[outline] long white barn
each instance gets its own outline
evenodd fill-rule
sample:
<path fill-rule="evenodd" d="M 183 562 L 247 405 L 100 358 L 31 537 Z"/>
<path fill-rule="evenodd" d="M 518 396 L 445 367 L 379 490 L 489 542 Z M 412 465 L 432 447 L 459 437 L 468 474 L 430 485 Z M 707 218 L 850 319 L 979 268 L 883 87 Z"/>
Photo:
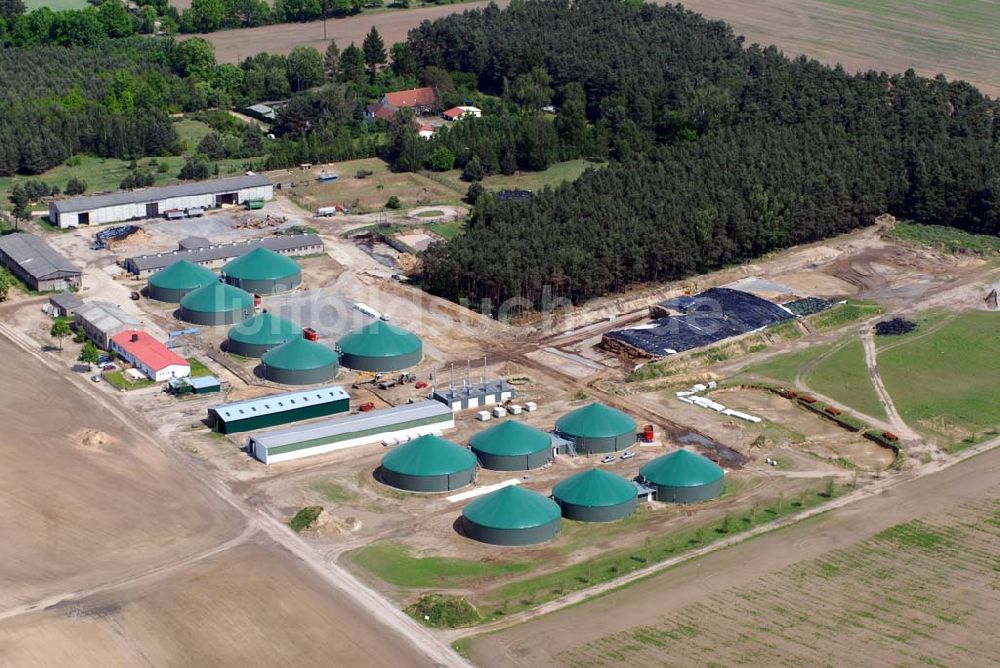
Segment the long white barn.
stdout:
<path fill-rule="evenodd" d="M 241 204 L 253 200 L 272 200 L 274 195 L 273 183 L 265 176 L 257 174 L 167 186 L 127 191 L 52 201 L 49 205 L 49 217 L 51 222 L 61 228 L 66 228 L 152 218 L 163 215 L 165 211 L 176 209 L 212 208 L 225 204 Z"/>

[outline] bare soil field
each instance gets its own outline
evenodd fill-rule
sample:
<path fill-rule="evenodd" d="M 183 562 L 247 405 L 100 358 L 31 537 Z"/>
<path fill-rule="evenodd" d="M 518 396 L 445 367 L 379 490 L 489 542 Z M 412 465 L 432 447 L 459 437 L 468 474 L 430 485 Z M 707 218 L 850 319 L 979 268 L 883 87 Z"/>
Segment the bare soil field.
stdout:
<path fill-rule="evenodd" d="M 901 72 L 911 68 L 921 74 L 932 77 L 942 72 L 950 79 L 966 79 L 991 96 L 1000 96 L 1000 51 L 996 46 L 1000 30 L 1000 5 L 991 0 L 972 0 L 960 3 L 949 0 L 890 0 L 876 3 L 859 0 L 758 0 L 751 2 L 735 2 L 731 0 L 686 0 L 683 6 L 712 18 L 722 19 L 731 25 L 736 33 L 746 35 L 748 42 L 777 45 L 792 57 L 802 54 L 830 64 L 841 63 L 847 71 L 866 70 Z"/>
<path fill-rule="evenodd" d="M 582 665 L 690 664 L 825 665 L 833 655 L 844 665 L 890 662 L 904 656 L 916 664 L 921 654 L 945 665 L 982 665 L 994 645 L 991 629 L 999 610 L 992 592 L 996 579 L 1000 450 L 994 449 L 950 468 L 897 486 L 891 491 L 687 563 L 617 591 L 512 628 L 472 639 L 467 645 L 474 663 L 491 666 Z M 873 540 L 872 536 L 905 522 L 914 524 L 891 530 Z"/>
<path fill-rule="evenodd" d="M 420 7 L 407 10 L 395 10 L 336 19 L 328 19 L 327 24 L 327 40 L 323 38 L 323 21 L 281 24 L 254 28 L 220 31 L 202 36 L 214 44 L 218 62 L 236 62 L 261 52 L 276 53 L 287 53 L 297 46 L 311 46 L 323 53 L 332 39 L 342 49 L 352 42 L 360 46 L 367 32 L 373 27 L 377 28 L 387 46 L 406 40 L 408 31 L 426 20 L 430 21 L 458 12 L 484 8 L 489 4 L 484 1 Z M 501 7 L 507 5 L 507 0 L 496 0 Z"/>
<path fill-rule="evenodd" d="M 141 427 L 133 426 L 96 405 L 77 385 L 57 376 L 2 337 L 0 351 L 4 361 L 4 379 L 0 387 L 0 422 L 5 426 L 1 443 L 0 487 L 8 500 L 0 506 L 0 524 L 4 537 L 0 549 L 0 610 L 17 604 L 121 578 L 204 551 L 241 533 L 242 519 L 213 494 L 151 446 L 141 435 Z"/>
<path fill-rule="evenodd" d="M 0 624 L 0 662 L 9 665 L 65 665 L 84 666 L 135 665 L 189 666 L 198 665 L 286 665 L 309 666 L 350 665 L 428 665 L 393 633 L 378 633 L 360 610 L 331 594 L 326 584 L 314 572 L 296 566 L 289 554 L 266 538 L 258 538 L 193 564 L 160 579 L 94 595 Z"/>

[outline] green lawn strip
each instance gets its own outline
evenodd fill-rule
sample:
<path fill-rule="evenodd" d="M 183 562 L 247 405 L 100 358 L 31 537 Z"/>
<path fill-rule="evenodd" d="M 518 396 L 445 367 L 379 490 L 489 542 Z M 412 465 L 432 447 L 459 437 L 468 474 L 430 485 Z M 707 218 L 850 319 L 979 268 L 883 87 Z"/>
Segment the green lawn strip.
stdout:
<path fill-rule="evenodd" d="M 849 300 L 845 303 L 838 304 L 827 310 L 807 318 L 815 330 L 822 331 L 835 329 L 876 316 L 883 312 L 885 308 L 874 302 L 853 300 Z"/>
<path fill-rule="evenodd" d="M 464 222 L 460 221 L 449 221 L 447 222 L 442 222 L 428 223 L 425 227 L 429 230 L 448 240 L 454 239 L 462 234 L 465 228 Z"/>
<path fill-rule="evenodd" d="M 523 562 L 488 562 L 442 557 L 414 557 L 408 546 L 392 541 L 381 541 L 350 553 L 350 557 L 355 564 L 364 568 L 391 584 L 402 587 L 419 588 L 458 586 L 471 580 L 524 572 L 531 568 L 531 564 Z"/>
<path fill-rule="evenodd" d="M 829 397 L 843 405 L 873 417 L 885 419 L 885 411 L 870 380 L 861 341 L 856 339 L 844 345 L 824 359 L 811 369 L 805 378 L 806 383 L 815 391 Z"/>
<path fill-rule="evenodd" d="M 123 371 L 111 371 L 103 374 L 103 380 L 107 382 L 117 389 L 132 390 L 144 388 L 154 384 L 152 380 L 145 378 L 133 382 L 125 378 Z"/>
<path fill-rule="evenodd" d="M 988 312 L 969 312 L 956 317 L 939 329 L 922 337 L 913 337 L 902 345 L 891 347 L 879 353 L 878 364 L 883 381 L 903 419 L 912 427 L 943 439 L 947 449 L 956 450 L 987 438 L 996 433 L 1000 422 L 1000 331 L 997 314 Z"/>
<path fill-rule="evenodd" d="M 547 186 L 555 187 L 562 183 L 575 181 L 588 168 L 601 169 L 606 163 L 594 162 L 583 159 L 578 159 L 554 164 L 544 170 L 535 172 L 517 172 L 511 175 L 490 175 L 483 179 L 482 184 L 487 190 L 494 191 L 520 189 L 538 191 Z M 452 171 L 428 175 L 433 179 L 451 188 L 458 193 L 464 194 L 471 184 L 461 178 L 461 170 L 450 170 Z"/>
<path fill-rule="evenodd" d="M 992 235 L 984 235 L 972 234 L 953 227 L 902 222 L 897 224 L 890 232 L 890 236 L 903 240 L 916 242 L 929 247 L 952 253 L 962 251 L 972 252 L 984 256 L 994 255 L 1000 253 L 1000 237 Z"/>
<path fill-rule="evenodd" d="M 196 358 L 191 357 L 186 360 L 190 365 L 191 371 L 191 377 L 202 377 L 211 376 L 212 372 L 206 365 Z"/>
<path fill-rule="evenodd" d="M 835 485 L 804 493 L 798 497 L 776 502 L 763 508 L 749 509 L 702 526 L 689 528 L 663 536 L 652 538 L 644 544 L 627 550 L 613 551 L 551 573 L 512 582 L 479 601 L 473 596 L 472 600 L 485 615 L 484 621 L 531 608 L 574 591 L 597 585 L 641 568 L 710 544 L 728 536 L 740 533 L 805 509 L 816 507 L 848 490 Z"/>

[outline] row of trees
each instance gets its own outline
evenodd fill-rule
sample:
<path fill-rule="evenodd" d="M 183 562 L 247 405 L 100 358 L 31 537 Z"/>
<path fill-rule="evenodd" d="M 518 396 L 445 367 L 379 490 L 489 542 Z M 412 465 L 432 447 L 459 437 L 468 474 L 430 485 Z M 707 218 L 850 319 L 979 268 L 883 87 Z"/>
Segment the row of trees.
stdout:
<path fill-rule="evenodd" d="M 472 73 L 486 90 L 518 100 L 526 109 L 545 101 L 550 89 L 561 108 L 557 129 L 562 151 L 590 143 L 587 152 L 606 144 L 613 165 L 523 203 L 498 203 L 488 195 L 480 197 L 468 234 L 450 243 L 433 247 L 425 256 L 425 280 L 430 289 L 453 298 L 502 300 L 518 296 L 538 303 L 546 285 L 557 295 L 580 300 L 640 282 L 675 278 L 753 257 L 769 250 L 825 237 L 872 221 L 879 213 L 993 234 L 1000 232 L 1000 168 L 998 106 L 966 83 L 874 72 L 852 75 L 805 58 L 790 60 L 773 48 L 745 47 L 724 24 L 707 20 L 678 6 L 629 5 L 591 0 L 525 2 L 502 12 L 494 7 L 423 24 L 410 34 L 410 49 L 419 64 Z"/>

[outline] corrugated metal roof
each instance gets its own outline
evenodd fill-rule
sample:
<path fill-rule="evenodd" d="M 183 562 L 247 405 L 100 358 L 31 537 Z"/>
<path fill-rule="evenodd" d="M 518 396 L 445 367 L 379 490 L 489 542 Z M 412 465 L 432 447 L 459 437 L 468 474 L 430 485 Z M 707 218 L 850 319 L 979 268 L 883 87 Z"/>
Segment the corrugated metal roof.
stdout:
<path fill-rule="evenodd" d="M 350 398 L 341 386 L 327 386 L 314 389 L 277 394 L 241 401 L 228 403 L 215 406 L 209 409 L 223 419 L 229 421 L 279 413 L 309 406 L 321 405 Z"/>
<path fill-rule="evenodd" d="M 450 408 L 436 401 L 427 400 L 405 405 L 342 417 L 306 425 L 297 426 L 268 433 L 254 434 L 252 438 L 255 443 L 267 449 L 325 438 L 334 438 L 345 434 L 374 431 L 388 431 L 395 425 L 416 420 L 438 417 L 442 419 L 450 419 L 453 414 Z"/>
<path fill-rule="evenodd" d="M 59 214 L 88 211 L 103 208 L 128 204 L 149 203 L 179 197 L 226 193 L 244 189 L 273 185 L 269 178 L 260 174 L 254 174 L 160 187 L 118 192 L 102 195 L 95 195 L 55 201 L 50 204 Z"/>
<path fill-rule="evenodd" d="M 433 393 L 435 399 L 442 402 L 455 401 L 476 397 L 481 398 L 485 396 L 503 392 L 513 392 L 514 388 L 505 380 L 487 380 L 485 384 L 475 383 L 469 386 L 462 387 L 448 388 L 437 390 Z"/>
<path fill-rule="evenodd" d="M 50 296 L 49 302 L 65 311 L 74 310 L 74 311 L 84 304 L 83 300 L 79 298 L 76 294 L 69 292 L 63 292 Z"/>
<path fill-rule="evenodd" d="M 89 323 L 97 330 L 103 332 L 108 332 L 115 328 L 121 327 L 132 328 L 138 327 L 141 323 L 138 319 L 127 313 L 117 306 L 108 302 L 95 301 L 86 303 L 76 310 L 77 317 Z"/>
<path fill-rule="evenodd" d="M 296 234 L 292 235 L 278 235 L 223 244 L 208 245 L 200 248 L 186 248 L 163 253 L 135 256 L 128 258 L 121 263 L 134 271 L 144 271 L 157 270 L 166 267 L 180 259 L 185 259 L 195 263 L 203 263 L 234 258 L 245 254 L 259 247 L 264 247 L 277 252 L 317 247 L 322 248 L 323 243 L 319 236 L 314 234 Z"/>
<path fill-rule="evenodd" d="M 204 376 L 200 377 L 190 377 L 185 380 L 192 388 L 201 389 L 220 386 L 220 380 L 214 376 Z"/>
<path fill-rule="evenodd" d="M 66 274 L 81 275 L 81 270 L 56 251 L 43 239 L 35 235 L 24 233 L 16 233 L 0 237 L 0 250 L 20 266 L 22 270 L 39 280 Z"/>

